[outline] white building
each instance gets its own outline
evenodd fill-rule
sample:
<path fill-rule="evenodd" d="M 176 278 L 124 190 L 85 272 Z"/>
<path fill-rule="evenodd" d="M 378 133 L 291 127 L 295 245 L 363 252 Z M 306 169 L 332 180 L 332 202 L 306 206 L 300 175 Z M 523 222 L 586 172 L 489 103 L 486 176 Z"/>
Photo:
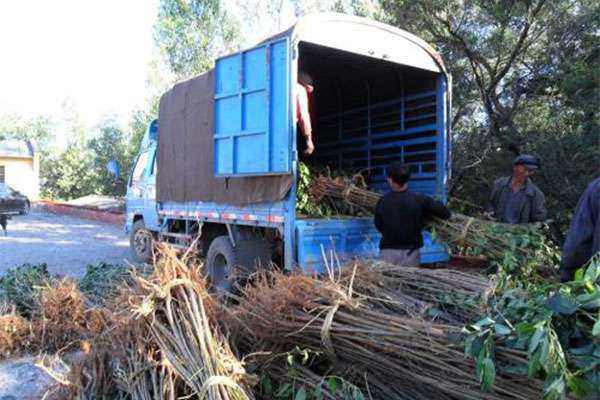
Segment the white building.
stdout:
<path fill-rule="evenodd" d="M 0 141 L 0 183 L 5 183 L 12 188 L 27 196 L 30 200 L 34 201 L 39 198 L 39 156 L 31 141 L 23 141 L 10 140 L 6 141 Z"/>

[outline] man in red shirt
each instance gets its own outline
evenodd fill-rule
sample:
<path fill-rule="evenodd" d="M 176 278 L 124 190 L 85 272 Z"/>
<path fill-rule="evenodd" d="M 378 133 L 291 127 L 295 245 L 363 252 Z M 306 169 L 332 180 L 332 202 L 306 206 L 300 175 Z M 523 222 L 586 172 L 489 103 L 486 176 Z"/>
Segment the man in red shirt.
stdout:
<path fill-rule="evenodd" d="M 296 119 L 300 129 L 301 133 L 305 139 L 305 149 L 302 153 L 307 156 L 312 154 L 314 150 L 314 144 L 312 140 L 312 126 L 310 114 L 310 105 L 311 95 L 314 90 L 314 84 L 311 76 L 305 72 L 300 71 L 298 77 L 296 103 Z"/>

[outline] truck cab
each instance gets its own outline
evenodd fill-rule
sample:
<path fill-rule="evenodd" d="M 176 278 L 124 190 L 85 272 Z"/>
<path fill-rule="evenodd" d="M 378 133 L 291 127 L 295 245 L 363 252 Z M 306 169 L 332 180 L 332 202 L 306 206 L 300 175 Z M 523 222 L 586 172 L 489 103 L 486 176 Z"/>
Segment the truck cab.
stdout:
<path fill-rule="evenodd" d="M 132 248 L 138 259 L 147 259 L 151 252 L 146 245 L 152 240 L 160 240 L 184 248 L 196 242 L 205 256 L 208 269 L 216 281 L 222 281 L 236 264 L 252 269 L 259 260 L 306 271 L 323 272 L 334 258 L 342 262 L 357 257 L 377 257 L 380 236 L 370 217 L 311 218 L 296 213 L 298 165 L 301 161 L 312 167 L 334 170 L 365 170 L 370 190 L 387 191 L 386 169 L 393 161 L 401 161 L 413 170 L 409 189 L 446 201 L 450 162 L 450 78 L 438 53 L 422 40 L 400 29 L 362 18 L 332 13 L 303 18 L 287 30 L 267 39 L 255 47 L 217 59 L 213 70 L 176 85 L 161 97 L 159 120 L 150 124 L 129 182 L 127 201 L 127 228 L 131 233 Z M 296 122 L 297 77 L 301 70 L 308 71 L 316 82 L 311 104 L 311 118 L 314 128 L 315 152 L 303 160 L 297 144 L 299 134 Z M 423 232 L 425 245 L 420 251 L 422 263 L 447 261 L 448 255 L 445 246 L 432 240 L 430 233 Z"/>
<path fill-rule="evenodd" d="M 126 206 L 127 212 L 125 230 L 130 236 L 130 244 L 134 259 L 139 262 L 149 261 L 152 255 L 152 242 L 157 237 L 160 230 L 156 199 L 156 182 L 158 134 L 158 120 L 154 120 L 149 125 L 144 136 L 127 183 Z"/>

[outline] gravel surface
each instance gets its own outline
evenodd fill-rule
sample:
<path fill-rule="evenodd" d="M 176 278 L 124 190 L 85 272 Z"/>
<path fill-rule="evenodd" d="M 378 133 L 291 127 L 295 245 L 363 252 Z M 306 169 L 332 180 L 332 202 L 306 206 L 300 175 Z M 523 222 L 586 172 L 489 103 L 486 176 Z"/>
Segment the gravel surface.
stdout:
<path fill-rule="evenodd" d="M 35 206 L 28 216 L 17 216 L 8 222 L 8 236 L 4 236 L 0 229 L 0 276 L 6 273 L 9 268 L 25 263 L 46 263 L 51 273 L 66 275 L 79 279 L 84 274 L 86 265 L 100 262 L 117 263 L 131 262 L 128 238 L 122 229 L 114 225 L 108 224 L 66 216 L 47 213 Z"/>
<path fill-rule="evenodd" d="M 43 399 L 45 394 L 56 383 L 51 376 L 41 369 L 35 366 L 37 359 L 34 357 L 19 358 L 21 359 L 8 360 L 0 362 L 0 400 L 38 400 Z"/>

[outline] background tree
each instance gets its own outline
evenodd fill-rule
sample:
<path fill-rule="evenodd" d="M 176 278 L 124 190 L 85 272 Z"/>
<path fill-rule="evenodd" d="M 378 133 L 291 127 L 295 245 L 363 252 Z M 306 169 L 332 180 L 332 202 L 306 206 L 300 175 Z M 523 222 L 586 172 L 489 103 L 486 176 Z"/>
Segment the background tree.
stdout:
<path fill-rule="evenodd" d="M 532 152 L 542 159 L 543 168 L 535 179 L 547 196 L 552 216 L 565 225 L 579 195 L 591 179 L 600 173 L 600 139 L 597 113 L 599 84 L 598 35 L 600 16 L 598 2 L 583 0 L 559 0 L 550 2 L 542 0 L 443 0 L 425 0 L 417 2 L 382 0 L 381 4 L 388 22 L 421 36 L 441 51 L 453 76 L 454 179 L 451 184 L 451 194 L 478 204 L 485 204 L 493 179 L 510 173 L 511 161 L 517 153 Z"/>
<path fill-rule="evenodd" d="M 107 120 L 97 128 L 97 134 L 88 142 L 87 146 L 90 156 L 90 167 L 92 171 L 93 178 L 91 189 L 100 194 L 112 196 L 125 196 L 127 178 L 133 161 L 133 156 L 128 150 L 128 143 L 130 139 L 114 120 Z M 117 179 L 107 171 L 107 166 L 110 160 L 117 160 L 121 167 L 120 175 Z"/>
<path fill-rule="evenodd" d="M 50 117 L 44 116 L 36 116 L 29 118 L 24 118 L 15 114 L 5 115 L 0 117 L 0 141 L 13 139 L 16 140 L 31 140 L 35 143 L 36 150 L 43 154 L 47 154 L 55 136 L 53 131 L 56 124 Z"/>
<path fill-rule="evenodd" d="M 92 159 L 88 150 L 75 144 L 70 144 L 67 149 L 58 155 L 52 155 L 47 158 L 46 167 L 41 169 L 42 189 L 42 195 L 44 198 L 68 200 L 96 193 L 96 187 L 97 177 L 92 166 Z"/>
<path fill-rule="evenodd" d="M 239 47 L 239 38 L 237 24 L 226 11 L 221 0 L 160 0 L 158 16 L 154 36 L 156 44 L 166 59 L 171 69 L 178 78 L 185 78 L 205 71 L 211 68 L 217 55 L 235 50 Z"/>

